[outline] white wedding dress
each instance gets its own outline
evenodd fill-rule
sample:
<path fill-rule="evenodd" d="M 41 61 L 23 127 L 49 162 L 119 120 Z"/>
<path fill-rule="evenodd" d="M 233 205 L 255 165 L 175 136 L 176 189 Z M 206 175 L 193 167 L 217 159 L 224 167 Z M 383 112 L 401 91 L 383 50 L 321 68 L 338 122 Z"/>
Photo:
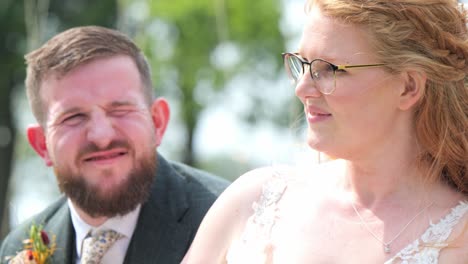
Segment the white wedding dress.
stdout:
<path fill-rule="evenodd" d="M 254 214 L 250 217 L 241 237 L 232 243 L 227 254 L 226 258 L 227 264 L 267 264 L 271 263 L 272 247 L 270 240 L 272 230 L 278 215 L 277 203 L 281 198 L 287 187 L 287 183 L 285 179 L 278 175 L 276 175 L 264 184 L 262 194 L 259 200 L 253 204 Z M 465 201 L 452 208 L 450 212 L 437 223 L 430 223 L 429 227 L 420 238 L 411 243 L 383 264 L 391 264 L 395 263 L 408 264 L 437 264 L 440 251 L 449 245 L 445 242 L 451 233 L 453 228 L 460 220 L 464 214 L 468 212 L 468 201 Z M 423 245 L 432 245 L 429 247 L 421 245 Z"/>

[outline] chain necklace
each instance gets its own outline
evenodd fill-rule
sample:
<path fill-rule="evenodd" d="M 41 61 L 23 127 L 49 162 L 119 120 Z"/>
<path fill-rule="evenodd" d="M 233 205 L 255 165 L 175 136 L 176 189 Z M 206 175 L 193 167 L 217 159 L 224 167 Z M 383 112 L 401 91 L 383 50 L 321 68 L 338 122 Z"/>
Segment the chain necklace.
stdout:
<path fill-rule="evenodd" d="M 366 223 L 361 215 L 356 208 L 354 203 L 351 200 L 350 203 L 356 214 L 359 218 L 361 223 L 368 232 L 379 242 L 383 245 L 384 252 L 387 254 L 391 253 L 391 245 L 406 229 L 415 219 L 427 209 L 432 206 L 434 202 L 431 203 L 418 212 L 394 237 L 390 240 L 388 242 L 384 242 L 383 239 L 379 238 L 369 227 L 367 223 Z"/>

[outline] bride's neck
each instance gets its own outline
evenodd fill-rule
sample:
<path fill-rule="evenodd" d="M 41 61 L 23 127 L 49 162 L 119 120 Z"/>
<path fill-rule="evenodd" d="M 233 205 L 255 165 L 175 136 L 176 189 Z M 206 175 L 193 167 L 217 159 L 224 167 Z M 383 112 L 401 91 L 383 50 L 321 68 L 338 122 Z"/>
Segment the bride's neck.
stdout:
<path fill-rule="evenodd" d="M 426 199 L 430 186 L 424 183 L 424 176 L 427 170 L 418 167 L 412 162 L 393 162 L 373 163 L 372 165 L 347 161 L 343 161 L 343 170 L 342 179 L 340 183 L 345 192 L 348 192 L 354 196 L 353 199 L 363 205 L 382 204 L 404 201 L 411 199 Z"/>

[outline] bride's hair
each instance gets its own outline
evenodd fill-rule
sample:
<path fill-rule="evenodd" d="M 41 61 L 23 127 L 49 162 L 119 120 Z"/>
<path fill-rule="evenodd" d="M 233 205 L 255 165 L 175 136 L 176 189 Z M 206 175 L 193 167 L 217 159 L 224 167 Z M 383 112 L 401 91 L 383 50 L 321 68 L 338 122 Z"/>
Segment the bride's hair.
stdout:
<path fill-rule="evenodd" d="M 310 11 L 313 5 L 319 8 L 325 15 L 346 23 L 360 26 L 370 34 L 378 60 L 386 64 L 385 69 L 391 73 L 397 74 L 409 70 L 421 71 L 428 75 L 424 94 L 414 109 L 414 125 L 418 143 L 422 148 L 418 163 L 430 165 L 429 181 L 445 181 L 460 192 L 468 195 L 468 86 L 468 40 L 466 11 L 462 5 L 453 0 L 397 0 L 393 1 L 379 0 L 374 1 L 364 0 L 308 0 L 305 11 Z"/>

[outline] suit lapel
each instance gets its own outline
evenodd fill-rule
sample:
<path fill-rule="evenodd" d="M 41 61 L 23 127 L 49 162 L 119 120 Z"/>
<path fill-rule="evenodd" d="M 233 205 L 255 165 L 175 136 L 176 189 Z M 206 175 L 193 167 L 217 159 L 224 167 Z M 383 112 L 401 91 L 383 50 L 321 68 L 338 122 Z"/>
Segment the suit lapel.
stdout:
<path fill-rule="evenodd" d="M 181 220 L 189 207 L 186 195 L 186 185 L 183 177 L 173 170 L 168 162 L 158 155 L 158 165 L 155 180 L 149 200 L 143 204 L 135 231 L 128 249 L 124 263 L 180 263 L 189 246 L 189 242 L 192 235 L 192 228 L 187 224 Z"/>
<path fill-rule="evenodd" d="M 129 246 L 124 263 L 180 263 L 185 252 L 188 246 L 183 246 L 185 240 L 188 244 L 190 237 L 190 229 L 182 224 L 175 223 L 173 219 L 166 217 L 158 212 L 153 214 L 142 210 L 137 228 L 136 228 Z"/>
<path fill-rule="evenodd" d="M 74 244 L 75 238 L 73 226 L 71 220 L 69 209 L 66 200 L 65 201 L 58 211 L 47 222 L 45 229 L 51 236 L 55 235 L 57 248 L 52 257 L 52 263 L 73 263 L 72 259 L 75 254 L 75 249 Z"/>

